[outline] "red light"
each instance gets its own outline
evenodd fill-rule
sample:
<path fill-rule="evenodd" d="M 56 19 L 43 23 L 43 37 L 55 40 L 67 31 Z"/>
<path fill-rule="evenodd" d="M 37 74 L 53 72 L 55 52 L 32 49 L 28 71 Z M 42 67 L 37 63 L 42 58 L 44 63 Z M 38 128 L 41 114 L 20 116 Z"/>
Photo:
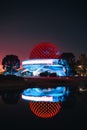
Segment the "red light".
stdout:
<path fill-rule="evenodd" d="M 56 102 L 55 103 L 51 102 L 30 102 L 30 108 L 33 113 L 37 116 L 43 118 L 49 118 L 53 117 L 57 114 L 58 114 L 61 108 L 61 107 L 60 103 Z"/>
<path fill-rule="evenodd" d="M 38 44 L 32 49 L 32 50 L 30 54 L 30 57 L 28 58 L 33 59 L 37 59 L 40 58 L 38 59 L 42 58 L 40 59 L 47 58 L 59 58 L 60 55 L 59 50 L 59 49 L 55 44 L 47 42 L 43 42 Z"/>
<path fill-rule="evenodd" d="M 60 56 L 59 48 L 54 44 L 49 42 L 43 42 L 38 44 L 32 49 L 32 50 L 30 54 L 29 60 L 30 59 L 58 59 Z M 43 118 L 50 118 L 54 116 L 59 113 L 59 112 L 61 108 L 61 104 L 58 102 L 52 103 L 54 102 L 31 102 L 29 103 L 31 111 L 37 116 Z"/>

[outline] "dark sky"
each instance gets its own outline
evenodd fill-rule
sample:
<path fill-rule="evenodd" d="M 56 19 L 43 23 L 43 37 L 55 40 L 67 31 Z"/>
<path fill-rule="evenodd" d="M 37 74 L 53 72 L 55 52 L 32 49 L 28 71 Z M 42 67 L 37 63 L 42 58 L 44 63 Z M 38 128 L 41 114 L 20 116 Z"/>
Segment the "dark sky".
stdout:
<path fill-rule="evenodd" d="M 78 57 L 81 53 L 85 53 L 87 56 L 87 6 L 85 1 L 73 1 L 69 1 L 69 2 L 61 0 L 55 2 L 55 1 L 38 1 L 23 0 L 19 1 L 20 0 L 9 1 L 5 1 L 3 0 L 0 4 L 0 62 L 5 55 L 10 54 L 14 54 L 18 56 L 20 60 L 27 59 L 29 58 L 29 54 L 31 49 L 37 44 L 41 42 L 51 42 L 55 44 L 59 47 L 61 52 L 73 52 L 76 57 Z"/>

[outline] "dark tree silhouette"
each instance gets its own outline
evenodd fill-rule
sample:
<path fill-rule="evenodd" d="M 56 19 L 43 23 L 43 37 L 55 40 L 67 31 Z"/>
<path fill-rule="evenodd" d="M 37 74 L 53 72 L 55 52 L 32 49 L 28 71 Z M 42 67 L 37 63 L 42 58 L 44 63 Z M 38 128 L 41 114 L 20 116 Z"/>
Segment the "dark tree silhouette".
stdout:
<path fill-rule="evenodd" d="M 17 69 L 20 68 L 20 61 L 18 57 L 19 56 L 13 55 L 7 55 L 2 59 L 2 63 L 3 69 L 6 69 L 4 70 L 10 74 L 15 74 L 13 73 L 17 72 Z"/>
<path fill-rule="evenodd" d="M 18 101 L 20 98 L 20 92 L 18 91 L 6 91 L 2 93 L 2 100 L 7 104 L 14 104 L 18 103 Z"/>
<path fill-rule="evenodd" d="M 75 64 L 76 60 L 75 55 L 71 52 L 65 52 L 61 54 L 61 58 L 67 60 L 69 67 L 70 65 L 69 75 L 73 76 L 73 74 L 74 76 L 76 72 L 75 69 Z"/>
<path fill-rule="evenodd" d="M 65 52 L 61 54 L 61 58 L 64 59 L 66 59 L 69 64 L 75 63 L 75 55 L 71 52 Z"/>

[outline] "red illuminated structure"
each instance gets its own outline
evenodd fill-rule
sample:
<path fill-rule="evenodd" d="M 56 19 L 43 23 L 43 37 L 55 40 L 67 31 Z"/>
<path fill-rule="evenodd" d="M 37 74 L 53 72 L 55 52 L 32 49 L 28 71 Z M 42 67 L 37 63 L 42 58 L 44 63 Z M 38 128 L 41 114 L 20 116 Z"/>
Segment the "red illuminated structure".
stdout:
<path fill-rule="evenodd" d="M 30 102 L 30 108 L 35 115 L 42 118 L 49 118 L 53 117 L 60 111 L 61 107 L 60 103 L 56 102 L 55 103 L 51 102 Z"/>
<path fill-rule="evenodd" d="M 32 50 L 30 54 L 29 60 L 30 59 L 45 59 L 43 58 L 49 59 L 47 58 L 52 59 L 50 58 L 56 59 L 60 57 L 60 54 L 59 49 L 55 44 L 47 42 L 44 42 L 37 44 Z M 61 108 L 61 104 L 58 102 L 55 103 L 51 102 L 31 102 L 29 103 L 31 111 L 37 116 L 43 118 L 50 118 L 55 116 L 59 112 Z"/>
<path fill-rule="evenodd" d="M 29 60 L 30 59 L 39 59 L 42 58 L 40 59 L 48 58 L 46 59 L 50 58 L 54 58 L 53 59 L 59 58 L 60 54 L 59 49 L 55 44 L 48 42 L 43 42 L 38 44 L 32 49 L 32 50 L 30 54 Z"/>

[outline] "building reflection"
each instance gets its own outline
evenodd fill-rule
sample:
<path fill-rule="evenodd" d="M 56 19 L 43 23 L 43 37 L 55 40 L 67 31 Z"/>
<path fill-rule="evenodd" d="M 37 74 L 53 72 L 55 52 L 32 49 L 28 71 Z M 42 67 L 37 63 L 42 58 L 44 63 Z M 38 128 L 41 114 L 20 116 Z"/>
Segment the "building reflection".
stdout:
<path fill-rule="evenodd" d="M 73 108 L 73 106 L 75 106 L 77 98 L 80 100 L 80 99 L 84 101 L 87 100 L 87 86 L 82 85 L 80 86 L 75 87 L 69 86 L 59 86 L 57 85 L 53 87 L 54 86 L 49 87 L 47 85 L 47 88 L 40 85 L 38 86 L 34 85 L 36 86 L 29 86 L 29 88 L 20 90 L 16 89 L 7 89 L 0 90 L 1 99 L 2 99 L 4 103 L 9 104 L 17 104 L 19 100 L 26 100 L 25 104 L 27 101 L 29 104 L 29 108 L 33 114 L 37 116 L 37 117 L 44 118 L 51 118 L 55 116 L 61 112 L 64 108 Z M 48 85 L 50 86 L 50 84 Z M 26 88 L 26 86 L 24 87 Z"/>
<path fill-rule="evenodd" d="M 39 117 L 46 118 L 50 118 L 56 115 L 61 109 L 61 103 L 57 102 L 45 102 L 47 101 L 43 102 L 44 101 L 40 102 L 41 101 L 37 102 L 30 101 L 29 103 L 29 107 L 34 114 Z M 18 90 L 17 91 L 11 90 L 2 90 L 4 91 L 0 91 L 1 98 L 4 103 L 7 104 L 11 105 L 14 104 L 16 105 L 18 102 L 20 98 L 21 100 L 21 96 L 22 92 Z"/>
<path fill-rule="evenodd" d="M 74 95 L 74 89 L 70 88 L 72 87 L 64 86 L 57 86 L 53 88 L 42 89 L 41 86 L 37 86 L 36 88 L 36 86 L 32 88 L 29 88 L 23 91 L 22 94 L 22 98 L 23 100 L 27 100 L 29 103 L 29 107 L 30 109 L 33 113 L 34 114 L 39 117 L 44 118 L 51 118 L 55 116 L 60 112 L 62 107 L 71 105 L 71 104 L 73 105 L 75 99 L 73 93 Z"/>
<path fill-rule="evenodd" d="M 51 118 L 58 114 L 60 111 L 62 107 L 61 103 L 57 102 L 29 102 L 29 106 L 32 112 L 37 116 L 43 118 Z"/>

